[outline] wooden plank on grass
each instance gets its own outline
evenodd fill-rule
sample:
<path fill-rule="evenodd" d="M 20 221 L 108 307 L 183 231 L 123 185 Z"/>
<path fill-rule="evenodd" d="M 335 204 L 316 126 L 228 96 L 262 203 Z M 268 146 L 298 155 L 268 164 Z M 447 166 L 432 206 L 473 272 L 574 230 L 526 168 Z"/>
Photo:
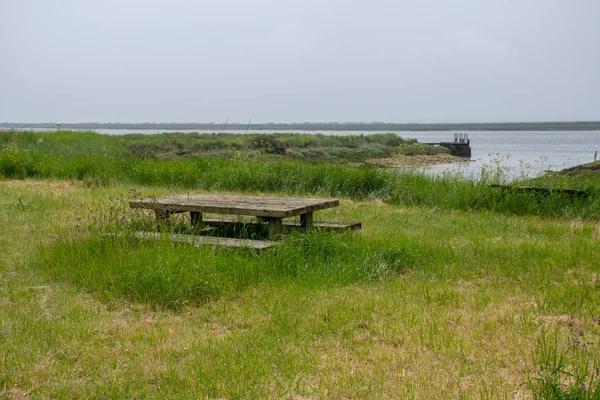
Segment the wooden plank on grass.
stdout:
<path fill-rule="evenodd" d="M 155 232 L 149 232 L 139 231 L 134 234 L 136 238 L 154 240 L 168 240 L 185 243 L 198 247 L 204 245 L 249 248 L 260 250 L 266 249 L 278 244 L 274 242 L 262 240 L 236 239 L 237 238 L 224 238 L 209 236 L 203 236 L 179 234 L 166 234 Z"/>
<path fill-rule="evenodd" d="M 316 228 L 336 230 L 359 230 L 363 227 L 360 222 L 348 222 L 326 221 L 314 221 L 312 227 Z M 236 223 L 243 224 L 259 224 L 261 222 L 251 218 L 235 217 L 205 217 L 202 222 L 209 225 L 226 224 L 232 224 Z M 284 220 L 282 222 L 283 227 L 302 227 L 302 221 L 292 220 Z"/>
<path fill-rule="evenodd" d="M 517 186 L 497 184 L 491 184 L 490 187 L 500 188 L 505 190 L 526 191 L 547 194 L 557 193 L 566 194 L 572 196 L 581 196 L 590 195 L 589 191 L 580 189 L 562 188 L 537 187 L 533 186 Z"/>

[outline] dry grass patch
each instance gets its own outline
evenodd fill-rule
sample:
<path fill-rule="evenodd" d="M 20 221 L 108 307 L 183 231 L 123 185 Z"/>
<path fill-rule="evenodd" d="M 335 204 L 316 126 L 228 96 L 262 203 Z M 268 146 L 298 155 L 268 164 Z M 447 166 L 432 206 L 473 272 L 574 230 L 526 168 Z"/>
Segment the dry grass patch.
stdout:
<path fill-rule="evenodd" d="M 0 184 L 4 186 L 15 188 L 37 189 L 41 189 L 55 193 L 61 192 L 67 190 L 75 190 L 84 186 L 81 181 L 74 181 L 70 180 L 66 181 L 53 181 L 43 180 L 27 179 L 25 180 L 9 180 L 1 181 Z"/>

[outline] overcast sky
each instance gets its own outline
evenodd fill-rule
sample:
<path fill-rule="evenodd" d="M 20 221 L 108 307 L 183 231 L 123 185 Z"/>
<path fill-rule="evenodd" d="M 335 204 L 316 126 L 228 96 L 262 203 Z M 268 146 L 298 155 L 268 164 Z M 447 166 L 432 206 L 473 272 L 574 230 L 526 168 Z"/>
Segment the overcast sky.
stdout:
<path fill-rule="evenodd" d="M 232 122 L 287 122 L 322 121 L 449 122 L 577 120 L 600 120 L 600 0 L 135 0 L 0 0 L 0 122 L 223 122 L 229 117 Z"/>

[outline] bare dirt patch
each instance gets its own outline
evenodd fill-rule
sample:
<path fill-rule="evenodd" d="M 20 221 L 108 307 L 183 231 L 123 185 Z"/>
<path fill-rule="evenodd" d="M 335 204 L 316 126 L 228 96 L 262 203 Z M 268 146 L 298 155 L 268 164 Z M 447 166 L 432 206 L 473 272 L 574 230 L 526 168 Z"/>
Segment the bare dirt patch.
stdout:
<path fill-rule="evenodd" d="M 26 188 L 47 189 L 54 193 L 66 191 L 70 191 L 75 190 L 81 185 L 73 181 L 58 181 L 36 180 L 8 180 L 6 181 L 0 181 L 0 185 L 4 185 L 8 187 Z"/>
<path fill-rule="evenodd" d="M 390 158 L 370 159 L 366 160 L 365 163 L 385 167 L 395 168 L 406 167 L 417 167 L 443 164 L 447 164 L 469 162 L 472 160 L 470 159 L 458 157 L 448 154 L 436 154 L 434 155 L 414 155 L 412 156 L 396 155 Z"/>

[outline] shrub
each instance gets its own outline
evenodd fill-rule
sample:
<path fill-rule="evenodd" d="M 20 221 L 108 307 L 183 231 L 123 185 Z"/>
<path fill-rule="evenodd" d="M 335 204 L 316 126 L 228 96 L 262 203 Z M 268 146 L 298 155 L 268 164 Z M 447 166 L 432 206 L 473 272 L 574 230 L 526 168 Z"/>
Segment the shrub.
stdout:
<path fill-rule="evenodd" d="M 286 150 L 289 147 L 284 143 L 280 142 L 275 136 L 271 135 L 262 135 L 256 137 L 253 141 L 254 147 L 269 154 L 277 154 L 284 155 Z"/>
<path fill-rule="evenodd" d="M 448 148 L 441 146 L 436 146 L 419 143 L 415 142 L 410 142 L 402 143 L 398 146 L 400 154 L 407 155 L 407 156 L 414 155 L 430 155 L 435 154 L 450 153 L 450 150 Z"/>

